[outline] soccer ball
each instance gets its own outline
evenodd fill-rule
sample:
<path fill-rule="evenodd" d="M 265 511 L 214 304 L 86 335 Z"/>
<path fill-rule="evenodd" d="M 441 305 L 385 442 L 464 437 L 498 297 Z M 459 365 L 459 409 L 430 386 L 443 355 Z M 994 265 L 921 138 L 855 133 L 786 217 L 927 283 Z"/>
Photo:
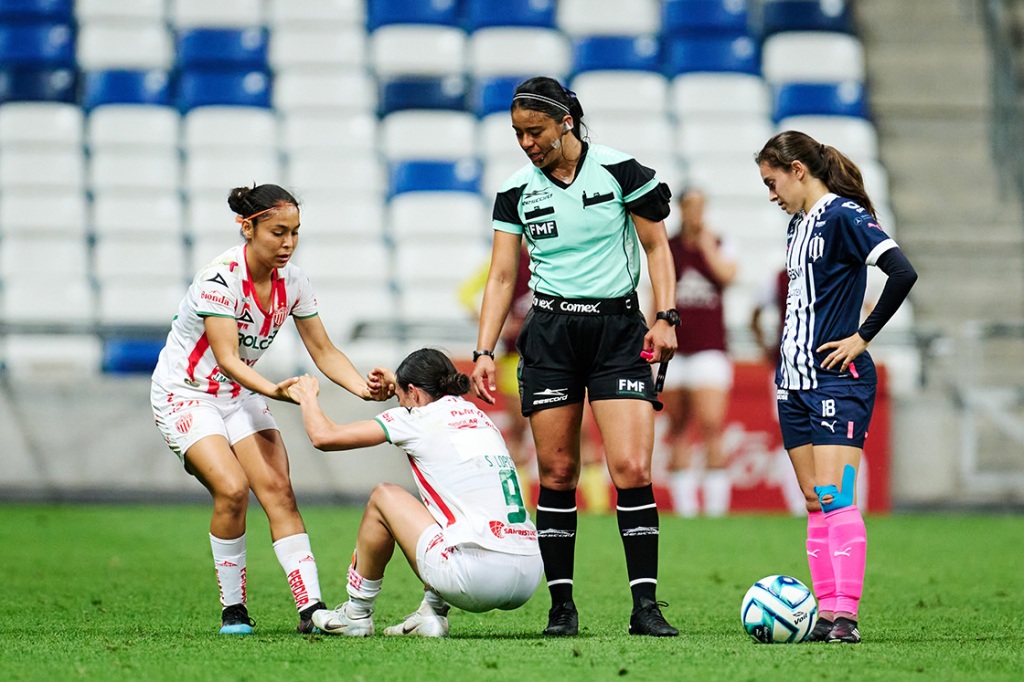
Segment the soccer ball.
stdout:
<path fill-rule="evenodd" d="M 810 590 L 796 578 L 784 575 L 772 575 L 759 580 L 746 592 L 741 605 L 741 619 L 745 632 L 759 643 L 793 643 L 802 641 L 813 627 L 817 617 L 817 604 Z"/>

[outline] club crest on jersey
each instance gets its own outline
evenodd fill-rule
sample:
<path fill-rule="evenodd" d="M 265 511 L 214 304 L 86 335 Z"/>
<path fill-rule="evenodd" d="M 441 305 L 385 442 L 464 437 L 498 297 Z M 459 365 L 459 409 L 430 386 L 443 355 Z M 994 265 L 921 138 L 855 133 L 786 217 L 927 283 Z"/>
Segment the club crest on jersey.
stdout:
<path fill-rule="evenodd" d="M 824 238 L 819 234 L 811 238 L 808 247 L 808 256 L 812 261 L 816 261 L 822 257 L 824 252 L 825 242 Z"/>
<path fill-rule="evenodd" d="M 528 223 L 527 227 L 530 237 L 535 240 L 539 239 L 554 238 L 558 236 L 557 228 L 557 224 L 555 220 L 533 223 Z"/>
<path fill-rule="evenodd" d="M 275 327 L 279 327 L 283 325 L 285 320 L 287 316 L 287 309 L 283 306 L 279 306 L 275 311 L 272 318 L 272 322 Z"/>
<path fill-rule="evenodd" d="M 192 413 L 187 413 L 178 418 L 175 423 L 175 427 L 178 432 L 182 434 L 187 434 L 190 430 L 192 425 L 193 419 Z"/>

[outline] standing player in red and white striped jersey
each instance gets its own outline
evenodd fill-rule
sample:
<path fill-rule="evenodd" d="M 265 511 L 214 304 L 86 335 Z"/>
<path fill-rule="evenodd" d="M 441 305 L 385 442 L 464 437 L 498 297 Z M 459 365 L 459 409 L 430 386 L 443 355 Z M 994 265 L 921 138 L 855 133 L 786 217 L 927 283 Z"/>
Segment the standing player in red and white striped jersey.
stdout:
<path fill-rule="evenodd" d="M 299 334 L 317 367 L 330 379 L 365 400 L 385 400 L 390 394 L 377 373 L 364 380 L 346 356 L 332 344 L 317 313 L 316 298 L 308 278 L 290 261 L 297 244 L 300 221 L 298 204 L 291 194 L 275 184 L 233 189 L 228 199 L 246 242 L 227 250 L 197 274 L 180 305 L 153 374 L 151 398 L 157 426 L 186 469 L 208 489 L 215 503 L 209 534 L 222 601 L 222 634 L 250 634 L 253 624 L 246 607 L 246 515 L 250 489 L 255 494 L 268 517 L 275 552 L 285 572 L 300 618 L 298 632 L 312 632 L 311 612 L 323 607 L 316 564 L 290 482 L 287 451 L 265 398 L 292 402 L 286 391 L 294 378 L 275 384 L 253 369 L 289 316 L 294 318 Z"/>

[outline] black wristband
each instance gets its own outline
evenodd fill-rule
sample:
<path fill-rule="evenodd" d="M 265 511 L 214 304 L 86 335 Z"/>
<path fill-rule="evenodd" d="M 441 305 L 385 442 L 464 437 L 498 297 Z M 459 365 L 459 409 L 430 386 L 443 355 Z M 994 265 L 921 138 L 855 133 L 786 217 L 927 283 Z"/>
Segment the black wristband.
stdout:
<path fill-rule="evenodd" d="M 488 356 L 493 360 L 495 356 L 493 351 L 489 350 L 478 350 L 473 350 L 473 360 L 474 364 L 481 356 Z"/>

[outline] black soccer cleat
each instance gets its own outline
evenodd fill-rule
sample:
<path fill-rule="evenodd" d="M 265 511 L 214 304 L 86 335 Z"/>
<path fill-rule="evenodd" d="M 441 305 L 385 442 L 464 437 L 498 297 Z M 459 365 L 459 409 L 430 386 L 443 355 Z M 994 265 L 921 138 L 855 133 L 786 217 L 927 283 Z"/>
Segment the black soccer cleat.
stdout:
<path fill-rule="evenodd" d="M 573 601 L 569 600 L 552 606 L 549 611 L 549 618 L 548 625 L 545 629 L 542 634 L 546 636 L 577 636 L 579 629 L 579 623 L 578 612 Z"/>
<path fill-rule="evenodd" d="M 252 633 L 255 622 L 249 617 L 246 606 L 240 603 L 225 607 L 222 611 L 222 625 L 220 629 L 220 634 L 244 635 Z"/>
<path fill-rule="evenodd" d="M 312 614 L 318 610 L 326 609 L 326 605 L 322 601 L 318 601 L 299 612 L 299 622 L 296 629 L 299 634 L 320 634 L 321 632 L 314 624 L 312 620 Z"/>
<path fill-rule="evenodd" d="M 858 628 L 857 621 L 841 617 L 837 617 L 826 641 L 830 643 L 842 643 L 855 644 L 860 643 L 861 639 Z"/>
<path fill-rule="evenodd" d="M 666 621 L 661 612 L 661 607 L 669 605 L 665 602 L 656 602 L 646 598 L 641 598 L 638 606 L 632 610 L 628 631 L 630 635 L 645 635 L 659 637 L 673 637 L 679 635 L 679 631 Z"/>
<path fill-rule="evenodd" d="M 826 641 L 834 625 L 833 621 L 819 617 L 814 627 L 803 640 L 807 642 L 819 642 Z"/>

